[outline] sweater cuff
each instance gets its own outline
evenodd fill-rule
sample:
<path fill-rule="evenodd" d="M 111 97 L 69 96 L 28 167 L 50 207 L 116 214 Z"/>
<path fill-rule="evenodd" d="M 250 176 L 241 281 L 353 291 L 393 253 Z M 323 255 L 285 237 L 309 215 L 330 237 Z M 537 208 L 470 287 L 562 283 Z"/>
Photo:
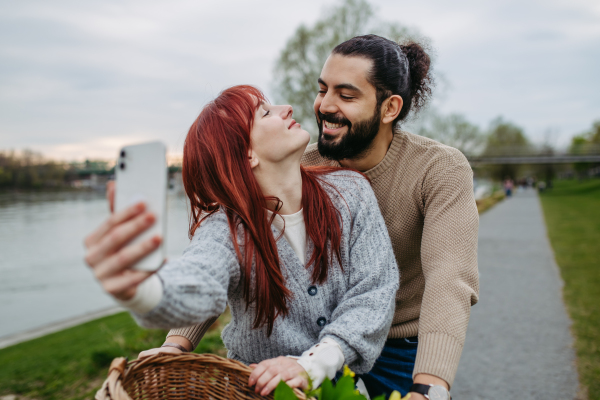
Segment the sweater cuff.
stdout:
<path fill-rule="evenodd" d="M 297 358 L 297 362 L 305 369 L 312 382 L 313 388 L 319 387 L 326 377 L 332 380 L 335 376 L 338 370 L 342 368 L 344 364 L 344 356 L 341 348 L 338 342 L 330 338 L 324 338 L 321 342 L 303 353 L 301 357 Z"/>
<path fill-rule="evenodd" d="M 180 336 L 184 337 L 190 341 L 192 345 L 191 351 L 194 351 L 200 342 L 203 337 L 212 325 L 217 321 L 218 317 L 211 317 L 206 321 L 200 324 L 188 327 L 174 329 L 170 330 L 166 338 L 168 338 L 171 336 Z"/>
<path fill-rule="evenodd" d="M 117 303 L 123 307 L 137 314 L 143 314 L 147 313 L 156 307 L 161 301 L 163 294 L 163 289 L 162 282 L 158 276 L 155 273 L 138 285 L 134 297 L 129 300 L 124 301 L 116 299 Z"/>
<path fill-rule="evenodd" d="M 453 337 L 443 333 L 428 333 L 418 335 L 418 347 L 415 365 L 413 372 L 413 379 L 417 374 L 422 373 L 433 375 L 442 379 L 452 386 L 456 373 L 463 347 L 463 343 Z"/>

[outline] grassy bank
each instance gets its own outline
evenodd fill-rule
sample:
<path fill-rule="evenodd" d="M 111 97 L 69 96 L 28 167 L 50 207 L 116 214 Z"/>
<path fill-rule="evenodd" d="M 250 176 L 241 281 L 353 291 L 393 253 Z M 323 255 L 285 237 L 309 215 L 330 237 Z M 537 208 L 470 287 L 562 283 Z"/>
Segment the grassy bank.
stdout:
<path fill-rule="evenodd" d="M 90 399 L 106 377 L 108 367 L 113 358 L 123 356 L 135 359 L 141 350 L 160 346 L 164 341 L 166 332 L 159 330 L 147 330 L 139 327 L 132 319 L 128 313 L 121 313 L 99 319 L 62 331 L 0 350 L 0 396 L 13 394 L 25 399 Z M 195 351 L 202 353 L 226 354 L 220 336 L 220 329 L 216 327 L 207 334 Z M 229 315 L 223 315 L 218 325 L 223 325 Z"/>
<path fill-rule="evenodd" d="M 498 190 L 488 197 L 476 201 L 477 207 L 480 214 L 491 208 L 506 197 L 502 190 Z"/>
<path fill-rule="evenodd" d="M 580 380 L 587 388 L 590 399 L 600 399 L 600 180 L 580 181 L 557 181 L 554 188 L 541 196 L 545 218 L 551 243 L 565 283 L 564 298 L 569 313 L 573 321 L 573 332 L 576 338 L 576 347 Z"/>

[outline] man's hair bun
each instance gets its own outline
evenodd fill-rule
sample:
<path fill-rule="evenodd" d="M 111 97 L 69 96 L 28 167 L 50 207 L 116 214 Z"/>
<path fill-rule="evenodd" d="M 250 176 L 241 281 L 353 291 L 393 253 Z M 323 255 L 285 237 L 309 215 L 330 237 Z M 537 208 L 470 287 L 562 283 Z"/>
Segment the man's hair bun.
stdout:
<path fill-rule="evenodd" d="M 410 88 L 412 100 L 412 109 L 416 112 L 428 102 L 432 94 L 433 78 L 430 69 L 431 59 L 421 45 L 413 41 L 409 41 L 400 45 L 409 62 L 410 78 Z"/>

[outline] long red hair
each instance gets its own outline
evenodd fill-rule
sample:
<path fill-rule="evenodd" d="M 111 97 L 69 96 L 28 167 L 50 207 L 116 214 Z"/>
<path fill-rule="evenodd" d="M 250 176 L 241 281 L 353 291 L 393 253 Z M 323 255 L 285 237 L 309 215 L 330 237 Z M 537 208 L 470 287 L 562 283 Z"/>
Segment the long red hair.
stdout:
<path fill-rule="evenodd" d="M 289 311 L 288 303 L 291 298 L 291 292 L 286 286 L 282 272 L 275 238 L 271 230 L 271 223 L 277 212 L 269 219 L 267 212 L 267 203 L 282 204 L 278 198 L 264 196 L 252 171 L 248 158 L 248 153 L 251 146 L 250 134 L 258 104 L 267 100 L 261 91 L 251 86 L 241 85 L 224 90 L 217 98 L 205 106 L 191 127 L 185 140 L 182 170 L 183 183 L 191 205 L 189 234 L 191 238 L 204 219 L 221 208 L 226 212 L 233 243 L 243 271 L 243 293 L 247 308 L 253 303 L 256 307 L 253 329 L 266 324 L 268 336 L 272 333 L 274 321 L 278 316 L 286 316 Z M 335 169 L 322 167 L 301 167 L 302 183 L 302 203 L 307 234 L 315 245 L 306 267 L 312 269 L 312 283 L 324 283 L 335 256 L 341 266 L 340 246 L 341 240 L 341 230 L 338 212 L 328 195 L 319 182 L 323 182 L 319 177 Z M 243 229 L 243 255 L 238 244 L 237 232 L 240 225 Z"/>

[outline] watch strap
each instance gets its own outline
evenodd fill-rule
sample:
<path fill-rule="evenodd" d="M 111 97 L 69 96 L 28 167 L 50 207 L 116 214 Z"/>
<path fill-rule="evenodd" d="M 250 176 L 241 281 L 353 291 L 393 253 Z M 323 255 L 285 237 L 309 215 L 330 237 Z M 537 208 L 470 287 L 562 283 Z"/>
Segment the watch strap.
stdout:
<path fill-rule="evenodd" d="M 430 389 L 435 385 L 430 385 L 414 383 L 411 387 L 410 386 L 409 392 L 413 392 L 421 394 L 427 398 L 428 400 L 429 398 L 429 393 Z M 452 400 L 452 397 L 449 392 L 447 392 L 448 396 L 449 399 Z"/>
<path fill-rule="evenodd" d="M 428 393 L 431 386 L 432 385 L 421 384 L 415 383 L 410 387 L 409 392 L 413 392 L 421 394 L 427 397 L 428 399 Z"/>

